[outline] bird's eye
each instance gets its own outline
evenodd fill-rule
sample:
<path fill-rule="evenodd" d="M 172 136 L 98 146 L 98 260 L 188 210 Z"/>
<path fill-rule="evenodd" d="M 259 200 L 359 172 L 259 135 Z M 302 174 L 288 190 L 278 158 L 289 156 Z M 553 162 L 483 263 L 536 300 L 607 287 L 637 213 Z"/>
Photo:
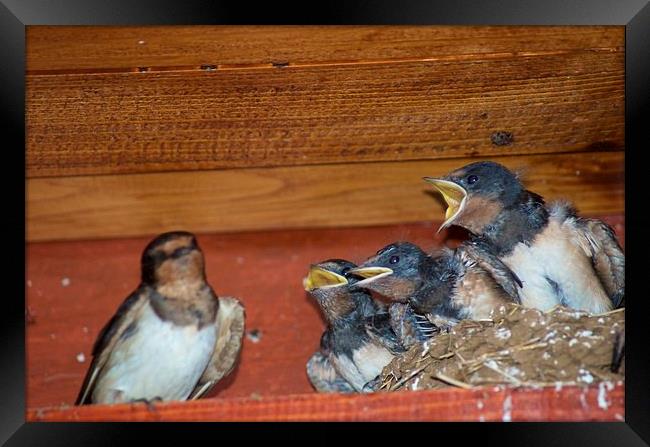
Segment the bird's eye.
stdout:
<path fill-rule="evenodd" d="M 395 264 L 399 262 L 400 259 L 399 256 L 391 256 L 389 259 L 389 263 L 391 264 Z"/>
<path fill-rule="evenodd" d="M 477 182 L 479 178 L 475 175 L 470 175 L 469 177 L 468 175 L 467 182 L 469 184 L 473 184 Z"/>
<path fill-rule="evenodd" d="M 341 275 L 345 276 L 349 271 L 352 268 L 348 267 L 346 267 L 342 269 L 341 274 Z"/>

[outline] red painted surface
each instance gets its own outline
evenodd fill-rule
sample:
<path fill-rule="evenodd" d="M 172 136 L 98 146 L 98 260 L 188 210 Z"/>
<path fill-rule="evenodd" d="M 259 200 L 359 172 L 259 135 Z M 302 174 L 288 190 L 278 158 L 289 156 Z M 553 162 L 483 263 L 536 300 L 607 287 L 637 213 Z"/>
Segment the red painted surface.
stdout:
<path fill-rule="evenodd" d="M 403 225 L 366 228 L 276 231 L 230 234 L 197 235 L 206 257 L 208 279 L 218 295 L 230 295 L 242 299 L 247 311 L 247 329 L 261 330 L 261 339 L 256 343 L 247 338 L 244 342 L 240 364 L 233 374 L 213 392 L 222 404 L 193 403 L 201 414 L 218 419 L 224 416 L 214 408 L 227 408 L 229 398 L 267 397 L 314 393 L 305 375 L 305 363 L 317 347 L 324 326 L 317 309 L 307 298 L 301 284 L 309 264 L 333 257 L 341 257 L 360 262 L 386 244 L 399 239 L 410 240 L 429 250 L 445 241 L 452 245 L 456 242 L 444 232 L 436 236 L 437 225 L 422 223 Z M 97 333 L 127 295 L 138 286 L 140 254 L 150 238 L 27 244 L 27 406 L 29 410 L 73 404 L 90 361 L 90 352 Z M 623 245 L 624 241 L 624 217 L 614 216 L 605 218 L 616 230 Z M 326 397 L 317 396 L 309 411 Z M 406 401 L 417 392 L 396 399 Z M 272 417 L 272 411 L 263 410 L 264 417 Z M 241 408 L 248 408 L 258 401 L 252 400 Z M 119 413 L 107 412 L 114 417 Z"/>
<path fill-rule="evenodd" d="M 569 387 L 558 389 L 551 387 L 536 389 L 509 389 L 483 388 L 468 390 L 454 388 L 441 390 L 384 392 L 368 395 L 345 395 L 317 394 L 278 396 L 258 400 L 248 399 L 210 399 L 188 402 L 173 402 L 158 404 L 151 410 L 145 404 L 103 405 L 29 411 L 26 419 L 32 421 L 278 421 L 533 421 L 624 421 L 624 384 L 602 383 L 588 387 Z"/>

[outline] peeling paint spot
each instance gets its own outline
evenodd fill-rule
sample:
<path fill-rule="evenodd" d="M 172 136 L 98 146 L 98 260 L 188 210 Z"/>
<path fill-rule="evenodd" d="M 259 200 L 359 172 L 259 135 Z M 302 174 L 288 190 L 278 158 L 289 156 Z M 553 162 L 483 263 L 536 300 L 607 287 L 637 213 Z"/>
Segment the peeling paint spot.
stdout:
<path fill-rule="evenodd" d="M 253 343 L 257 343 L 261 340 L 262 334 L 260 330 L 258 329 L 253 329 L 249 331 L 248 331 L 246 335 L 248 339 L 252 341 Z"/>
<path fill-rule="evenodd" d="M 597 399 L 598 404 L 599 408 L 604 409 L 602 410 L 607 410 L 609 407 L 610 402 L 607 401 L 607 393 L 604 382 L 600 382 L 602 383 L 599 383 L 599 389 Z"/>
<path fill-rule="evenodd" d="M 581 405 L 584 409 L 588 409 L 588 405 L 586 401 L 586 397 L 585 395 L 586 391 L 583 391 L 580 396 L 580 401 Z"/>
<path fill-rule="evenodd" d="M 69 278 L 67 277 L 65 277 L 61 279 L 61 284 L 63 287 L 67 287 L 69 286 L 71 282 Z"/>
<path fill-rule="evenodd" d="M 505 422 L 510 422 L 511 420 L 512 403 L 512 399 L 510 395 L 509 395 L 504 399 L 503 406 L 503 415 L 502 420 Z"/>

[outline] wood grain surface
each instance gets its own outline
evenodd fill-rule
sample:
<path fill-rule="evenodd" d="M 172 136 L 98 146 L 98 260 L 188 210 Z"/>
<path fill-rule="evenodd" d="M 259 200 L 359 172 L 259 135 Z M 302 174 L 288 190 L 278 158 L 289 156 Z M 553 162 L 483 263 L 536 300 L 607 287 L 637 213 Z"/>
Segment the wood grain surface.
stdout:
<path fill-rule="evenodd" d="M 444 207 L 439 196 L 421 178 L 425 176 L 439 176 L 478 158 L 429 161 L 395 162 L 231 170 L 27 179 L 27 237 L 29 241 L 118 237 L 151 234 L 180 228 L 196 232 L 234 231 L 281 228 L 355 226 L 443 219 Z M 513 169 L 521 170 L 526 187 L 551 200 L 563 198 L 573 201 L 582 212 L 593 214 L 622 213 L 624 209 L 624 152 L 602 152 L 569 154 L 504 157 L 494 159 Z"/>
<path fill-rule="evenodd" d="M 457 244 L 463 234 L 453 229 L 434 234 L 445 207 L 420 177 L 440 175 L 469 162 L 491 158 L 521 172 L 526 186 L 549 199 L 568 198 L 586 215 L 602 216 L 615 230 L 624 246 L 624 27 L 431 27 L 427 26 L 245 27 L 27 27 L 26 130 L 27 200 L 26 295 L 27 420 L 41 420 L 612 420 L 624 419 L 624 386 L 525 390 L 493 389 L 382 393 L 364 397 L 314 394 L 305 374 L 305 362 L 316 349 L 324 326 L 317 309 L 300 286 L 308 264 L 337 256 L 359 262 L 394 240 L 410 240 L 426 248 Z M 159 404 L 152 412 L 142 404 L 70 408 L 90 361 L 90 353 L 96 334 L 138 282 L 140 252 L 153 235 L 178 228 L 195 232 L 206 256 L 208 280 L 220 296 L 238 296 L 246 306 L 247 330 L 258 330 L 260 338 L 245 337 L 239 367 L 203 401 Z"/>
<path fill-rule="evenodd" d="M 26 419 L 30 421 L 274 421 L 453 421 L 476 422 L 559 421 L 603 421 L 620 422 L 625 420 L 625 391 L 623 383 L 601 383 L 585 387 L 500 389 L 495 387 L 472 390 L 455 389 L 383 393 L 365 395 L 315 394 L 253 399 L 212 399 L 185 403 L 175 402 L 156 404 L 154 409 L 148 409 L 145 404 L 130 404 L 107 406 L 57 408 L 28 411 Z"/>
<path fill-rule="evenodd" d="M 26 36 L 28 73 L 115 70 L 133 71 L 138 67 L 182 67 L 196 69 L 203 65 L 215 65 L 221 67 L 260 66 L 284 63 L 303 65 L 348 62 L 354 63 L 414 59 L 418 60 L 445 55 L 521 52 L 564 51 L 591 49 L 623 49 L 625 32 L 623 26 L 164 26 L 125 27 L 105 26 L 28 26 Z"/>
<path fill-rule="evenodd" d="M 256 329 L 261 333 L 258 341 L 245 337 L 240 363 L 235 372 L 209 395 L 225 399 L 254 398 L 313 393 L 305 372 L 306 361 L 317 348 L 324 325 L 318 309 L 307 297 L 302 287 L 302 280 L 310 264 L 334 257 L 360 262 L 388 243 L 398 240 L 409 240 L 428 250 L 445 245 L 455 247 L 463 234 L 447 229 L 436 235 L 437 224 L 422 222 L 413 224 L 339 229 L 272 231 L 225 234 L 200 234 L 197 240 L 205 255 L 207 279 L 219 296 L 236 296 L 245 304 L 247 332 Z M 153 234 L 146 237 L 95 241 L 28 243 L 26 249 L 26 366 L 27 408 L 34 411 L 48 407 L 70 406 L 74 402 L 89 364 L 92 345 L 99 331 L 127 295 L 137 287 L 140 275 L 139 256 Z M 272 408 L 249 414 L 250 405 L 221 404 L 225 407 L 206 407 L 198 413 L 166 413 L 166 418 L 187 417 L 225 418 L 231 410 L 240 420 L 257 415 L 262 418 L 274 418 Z M 125 407 L 102 412 L 44 413 L 50 419 L 69 417 L 89 418 L 152 418 L 136 406 L 133 411 Z M 332 413 L 315 413 L 314 418 L 341 417 L 333 411 L 340 411 L 351 419 L 359 408 L 354 401 L 344 400 L 324 408 Z M 397 417 L 401 414 L 417 415 L 417 410 L 407 405 L 408 399 L 417 395 L 406 394 L 394 413 L 369 413 L 371 417 Z M 621 244 L 625 246 L 625 222 L 623 216 L 600 216 L 614 228 Z M 567 418 L 580 416 L 571 403 L 564 409 L 559 402 L 554 416 L 564 413 Z M 278 418 L 298 417 L 297 413 L 287 417 L 288 405 L 278 407 Z M 419 417 L 444 414 L 442 407 L 432 413 L 422 412 Z M 316 399 L 310 409 L 315 410 L 321 401 Z"/>
<path fill-rule="evenodd" d="M 203 34 L 201 29 L 184 28 L 168 32 L 160 29 L 82 29 L 54 32 L 51 27 L 28 33 L 29 69 L 26 83 L 27 149 L 27 176 L 34 177 L 342 163 L 569 152 L 624 148 L 624 66 L 623 27 L 581 27 L 475 28 L 457 27 L 365 28 L 358 30 L 337 27 L 336 32 L 323 28 L 275 28 L 267 34 L 257 27 L 249 40 L 245 29 L 217 28 Z M 124 49 L 142 40 L 154 46 L 148 50 Z M 45 67 L 75 67 L 57 73 L 44 71 Z M 494 138 L 498 132 L 509 132 L 511 139 Z M 175 34 L 186 36 L 172 45 Z M 268 60 L 289 61 L 275 66 Z M 208 53 L 217 55 L 213 61 L 206 59 Z M 90 37 L 76 39 L 86 31 Z M 108 71 L 95 64 L 110 65 Z M 142 30 L 150 34 L 136 38 Z M 221 40 L 210 33 L 226 36 Z"/>

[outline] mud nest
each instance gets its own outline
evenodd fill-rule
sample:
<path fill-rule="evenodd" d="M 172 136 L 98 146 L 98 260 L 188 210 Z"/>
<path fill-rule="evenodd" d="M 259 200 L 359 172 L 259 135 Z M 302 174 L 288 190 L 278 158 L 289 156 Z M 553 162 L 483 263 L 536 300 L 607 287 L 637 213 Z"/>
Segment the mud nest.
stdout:
<path fill-rule="evenodd" d="M 385 367 L 380 377 L 381 391 L 434 389 L 452 386 L 466 388 L 488 385 L 530 386 L 585 385 L 600 381 L 616 381 L 624 379 L 624 308 L 599 315 L 593 315 L 560 306 L 545 312 L 513 304 L 503 306 L 494 313 L 491 320 L 463 320 L 447 333 L 441 334 L 421 345 L 414 346 Z"/>

